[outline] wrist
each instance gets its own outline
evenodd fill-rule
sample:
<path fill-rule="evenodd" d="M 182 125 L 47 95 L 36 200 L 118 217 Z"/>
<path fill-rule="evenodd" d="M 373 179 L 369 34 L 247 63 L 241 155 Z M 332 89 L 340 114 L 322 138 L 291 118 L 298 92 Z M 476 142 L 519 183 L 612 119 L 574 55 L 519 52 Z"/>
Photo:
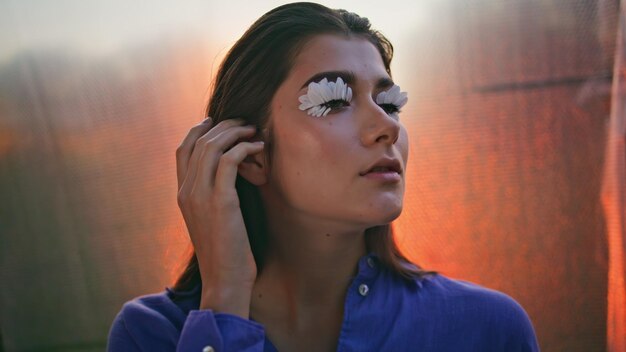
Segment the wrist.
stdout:
<path fill-rule="evenodd" d="M 211 285 L 205 288 L 203 283 L 200 305 L 199 309 L 210 309 L 217 313 L 224 313 L 237 315 L 245 319 L 249 319 L 249 309 L 251 298 L 251 293 L 252 289 L 241 285 L 235 286 L 223 286 Z"/>

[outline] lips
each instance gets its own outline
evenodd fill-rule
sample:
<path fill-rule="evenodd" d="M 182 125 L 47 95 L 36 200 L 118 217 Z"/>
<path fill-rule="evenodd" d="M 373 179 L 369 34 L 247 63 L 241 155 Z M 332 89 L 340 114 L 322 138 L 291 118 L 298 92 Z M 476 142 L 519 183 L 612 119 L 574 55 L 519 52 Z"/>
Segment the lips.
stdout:
<path fill-rule="evenodd" d="M 365 171 L 360 173 L 361 177 L 369 173 L 382 172 L 380 173 L 389 172 L 395 172 L 402 175 L 402 168 L 400 163 L 398 159 L 382 158 L 377 161 L 372 165 Z"/>

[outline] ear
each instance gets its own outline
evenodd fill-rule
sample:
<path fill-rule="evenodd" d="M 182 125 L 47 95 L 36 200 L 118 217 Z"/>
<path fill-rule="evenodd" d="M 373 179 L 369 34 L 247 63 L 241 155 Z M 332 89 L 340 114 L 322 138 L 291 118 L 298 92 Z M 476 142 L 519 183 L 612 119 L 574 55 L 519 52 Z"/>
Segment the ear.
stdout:
<path fill-rule="evenodd" d="M 248 155 L 238 166 L 238 173 L 249 182 L 254 185 L 259 186 L 265 184 L 267 181 L 267 165 L 265 157 L 265 150 L 263 149 L 262 151 L 252 155 Z"/>

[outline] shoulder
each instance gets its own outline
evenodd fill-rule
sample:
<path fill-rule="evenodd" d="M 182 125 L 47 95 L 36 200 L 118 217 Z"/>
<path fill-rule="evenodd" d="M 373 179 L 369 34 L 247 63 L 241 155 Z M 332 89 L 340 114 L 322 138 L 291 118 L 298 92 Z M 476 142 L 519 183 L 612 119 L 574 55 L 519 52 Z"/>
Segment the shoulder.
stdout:
<path fill-rule="evenodd" d="M 446 320 L 455 319 L 460 325 L 464 325 L 467 330 L 471 330 L 501 346 L 508 346 L 510 351 L 538 351 L 535 332 L 530 318 L 520 303 L 507 294 L 469 281 L 450 278 L 440 274 L 436 274 L 422 281 L 422 293 L 426 295 L 427 299 L 434 308 L 446 312 Z"/>
<path fill-rule="evenodd" d="M 170 297 L 170 291 L 165 290 L 161 292 L 143 295 L 134 298 L 124 303 L 115 320 L 120 322 L 128 328 L 147 326 L 146 324 L 162 324 L 169 325 L 180 331 L 184 322 L 186 314 Z"/>
<path fill-rule="evenodd" d="M 528 318 L 527 314 L 521 305 L 514 299 L 510 296 L 500 291 L 483 286 L 476 283 L 464 280 L 450 278 L 441 274 L 437 274 L 430 277 L 423 282 L 423 289 L 433 295 L 432 299 L 472 315 L 490 317 L 496 319 L 516 318 L 519 320 L 524 320 Z"/>
<path fill-rule="evenodd" d="M 114 319 L 109 332 L 107 344 L 107 351 L 174 350 L 188 315 L 188 311 L 195 303 L 194 296 L 186 297 L 179 297 L 172 291 L 168 289 L 161 292 L 139 296 L 124 303 Z"/>
<path fill-rule="evenodd" d="M 510 296 L 504 293 L 467 280 L 455 279 L 439 273 L 438 274 L 429 276 L 422 281 L 422 286 L 426 289 L 437 293 L 439 297 L 446 299 L 465 299 L 494 302 L 504 302 L 509 305 L 514 301 Z"/>

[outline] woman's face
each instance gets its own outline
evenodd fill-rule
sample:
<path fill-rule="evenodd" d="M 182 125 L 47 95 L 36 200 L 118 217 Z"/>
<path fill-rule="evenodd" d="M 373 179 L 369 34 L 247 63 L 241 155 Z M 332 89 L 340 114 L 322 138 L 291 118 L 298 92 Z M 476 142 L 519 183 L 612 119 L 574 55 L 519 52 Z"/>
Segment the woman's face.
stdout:
<path fill-rule="evenodd" d="M 405 185 L 404 172 L 408 156 L 408 135 L 397 114 L 390 114 L 388 108 L 376 103 L 377 94 L 389 90 L 393 84 L 385 69 L 382 59 L 376 47 L 365 39 L 357 38 L 348 39 L 343 37 L 330 35 L 319 35 L 310 40 L 300 52 L 288 77 L 275 94 L 271 103 L 271 123 L 274 133 L 274 155 L 270 183 L 290 206 L 307 215 L 326 220 L 354 223 L 368 227 L 389 223 L 401 214 Z M 318 74 L 331 71 L 351 72 L 354 80 L 350 83 L 345 75 L 340 75 L 353 92 L 349 104 L 338 104 L 325 116 L 313 116 L 300 109 L 300 97 L 307 94 L 309 80 L 315 75 L 313 82 L 318 82 L 324 78 L 331 82 L 337 81 L 337 74 Z M 398 160 L 402 170 L 398 181 L 391 182 L 361 175 L 380 159 L 385 157 Z"/>

